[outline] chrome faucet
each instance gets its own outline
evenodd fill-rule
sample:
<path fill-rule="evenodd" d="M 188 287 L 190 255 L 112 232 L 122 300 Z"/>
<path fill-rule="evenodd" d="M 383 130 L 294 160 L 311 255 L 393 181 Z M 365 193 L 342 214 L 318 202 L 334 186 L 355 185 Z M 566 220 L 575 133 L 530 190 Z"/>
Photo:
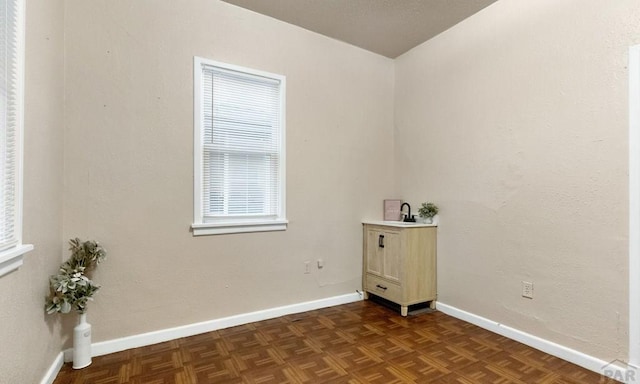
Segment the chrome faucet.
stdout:
<path fill-rule="evenodd" d="M 411 215 L 411 208 L 409 203 L 406 202 L 401 205 L 400 213 L 401 212 L 402 212 L 405 205 L 406 205 L 408 209 L 408 213 L 404 215 L 404 217 L 403 221 L 406 222 L 416 222 L 415 215 Z"/>

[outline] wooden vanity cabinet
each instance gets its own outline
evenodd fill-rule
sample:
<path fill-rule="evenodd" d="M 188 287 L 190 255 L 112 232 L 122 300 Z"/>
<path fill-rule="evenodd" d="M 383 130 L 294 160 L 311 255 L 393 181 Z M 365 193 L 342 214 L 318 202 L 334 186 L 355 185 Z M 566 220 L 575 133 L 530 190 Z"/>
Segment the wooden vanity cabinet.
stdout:
<path fill-rule="evenodd" d="M 431 302 L 431 307 L 435 308 L 436 292 L 436 237 L 437 227 L 424 225 L 403 226 L 386 225 L 363 223 L 363 288 L 366 299 L 370 293 L 401 305 L 401 316 L 407 316 L 408 306 L 425 302 Z"/>

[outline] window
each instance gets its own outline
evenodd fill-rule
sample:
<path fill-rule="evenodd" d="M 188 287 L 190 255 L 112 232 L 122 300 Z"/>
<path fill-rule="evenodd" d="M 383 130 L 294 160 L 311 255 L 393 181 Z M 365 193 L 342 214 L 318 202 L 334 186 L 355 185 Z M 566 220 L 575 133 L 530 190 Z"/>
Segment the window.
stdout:
<path fill-rule="evenodd" d="M 281 76 L 211 61 L 196 57 L 194 63 L 194 220 L 192 227 L 194 235 L 285 230 L 287 223 L 285 216 L 285 172 L 284 124 L 285 77 Z"/>
<path fill-rule="evenodd" d="M 23 0 L 0 0 L 0 277 L 18 268 L 22 263 L 23 254 L 32 249 L 32 245 L 22 245 L 21 240 L 22 210 L 22 158 L 23 82 L 23 46 L 24 42 L 23 33 Z"/>

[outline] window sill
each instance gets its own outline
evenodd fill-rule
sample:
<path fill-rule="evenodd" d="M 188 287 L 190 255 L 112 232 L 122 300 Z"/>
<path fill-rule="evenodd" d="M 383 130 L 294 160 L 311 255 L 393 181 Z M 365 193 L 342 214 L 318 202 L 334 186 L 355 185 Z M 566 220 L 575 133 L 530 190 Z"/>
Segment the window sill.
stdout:
<path fill-rule="evenodd" d="M 19 268 L 23 263 L 23 255 L 28 252 L 34 249 L 33 245 L 27 244 L 25 245 L 19 245 L 11 248 L 4 251 L 0 252 L 0 277 L 9 273 Z"/>
<path fill-rule="evenodd" d="M 287 229 L 288 220 L 284 219 L 279 220 L 259 221 L 243 221 L 231 222 L 209 223 L 202 223 L 192 224 L 193 236 L 213 235 L 225 234 L 242 233 L 261 232 L 274 231 L 283 231 Z"/>

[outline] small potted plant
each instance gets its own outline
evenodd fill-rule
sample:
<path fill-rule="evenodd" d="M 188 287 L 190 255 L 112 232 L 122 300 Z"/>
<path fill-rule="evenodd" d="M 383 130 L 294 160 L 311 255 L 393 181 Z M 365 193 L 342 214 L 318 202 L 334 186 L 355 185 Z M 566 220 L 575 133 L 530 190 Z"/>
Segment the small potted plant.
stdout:
<path fill-rule="evenodd" d="M 68 260 L 61 264 L 58 274 L 50 276 L 50 292 L 46 299 L 45 311 L 49 314 L 58 313 L 68 313 L 74 308 L 79 315 L 79 323 L 74 329 L 73 369 L 83 368 L 91 364 L 91 325 L 86 322 L 87 304 L 100 287 L 91 280 L 88 275 L 106 256 L 106 251 L 95 241 L 88 241 L 82 242 L 79 238 L 70 240 L 70 250 L 72 254 Z"/>
<path fill-rule="evenodd" d="M 419 209 L 419 216 L 423 219 L 424 223 L 430 224 L 433 223 L 433 217 L 438 214 L 439 210 L 439 209 L 434 203 L 428 202 L 426 203 L 422 203 L 421 207 Z"/>

